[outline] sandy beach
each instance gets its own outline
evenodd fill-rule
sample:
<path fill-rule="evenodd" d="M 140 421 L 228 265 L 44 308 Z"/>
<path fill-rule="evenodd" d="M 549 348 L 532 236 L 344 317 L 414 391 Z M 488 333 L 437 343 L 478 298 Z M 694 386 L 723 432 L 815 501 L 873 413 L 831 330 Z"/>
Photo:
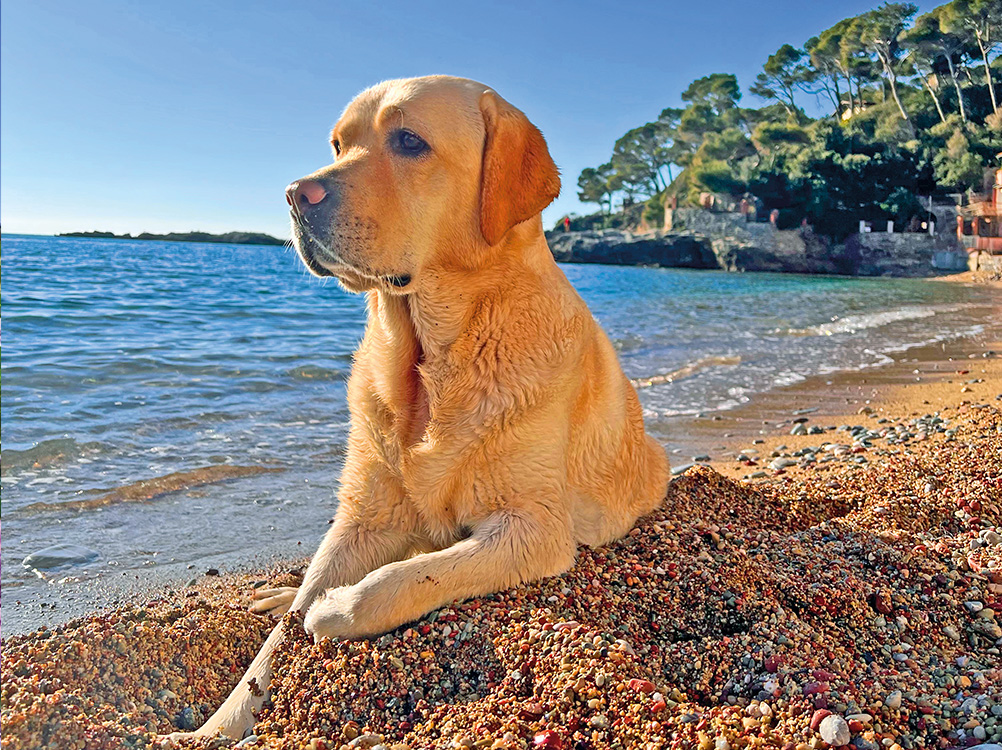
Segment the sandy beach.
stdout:
<path fill-rule="evenodd" d="M 1002 750 L 1002 0 L 812 3 L 473 4 L 237 3 L 10 2 L 2 14 L 3 288 L 0 449 L 0 750 Z"/>
<path fill-rule="evenodd" d="M 272 703 L 243 747 L 308 748 L 374 747 L 581 748 L 781 748 L 793 750 L 848 746 L 861 750 L 965 747 L 1002 740 L 1002 631 L 998 620 L 1002 593 L 1002 344 L 982 340 L 910 355 L 889 368 L 806 382 L 698 428 L 722 447 L 711 466 L 688 467 L 674 478 L 664 504 L 626 538 L 604 549 L 580 549 L 574 569 L 562 576 L 449 607 L 372 642 L 313 644 L 299 628 L 280 650 Z M 3 640 L 3 748 L 151 747 L 157 733 L 194 728 L 208 717 L 239 677 L 272 624 L 245 611 L 254 585 L 294 582 L 300 561 L 253 574 L 212 577 L 159 598 Z"/>

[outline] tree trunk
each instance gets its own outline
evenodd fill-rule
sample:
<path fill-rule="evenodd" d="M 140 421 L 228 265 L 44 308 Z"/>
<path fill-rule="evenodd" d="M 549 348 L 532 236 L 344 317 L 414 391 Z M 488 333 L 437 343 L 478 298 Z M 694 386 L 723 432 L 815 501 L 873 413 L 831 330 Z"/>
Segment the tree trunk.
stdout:
<path fill-rule="evenodd" d="M 785 107 L 788 114 L 795 114 L 796 108 L 794 97 L 794 93 L 792 87 L 790 88 L 783 87 L 784 92 L 788 98 L 789 102 L 788 106 Z"/>
<path fill-rule="evenodd" d="M 959 111 L 963 122 L 967 123 L 966 112 L 963 97 L 962 90 L 959 83 L 959 77 L 952 61 L 952 55 L 946 54 L 945 56 L 947 61 L 950 74 L 952 80 L 958 97 Z"/>
<path fill-rule="evenodd" d="M 847 94 L 849 102 L 849 107 L 850 115 L 854 112 L 855 106 L 852 88 L 852 79 L 851 75 L 847 70 L 844 73 L 847 83 Z M 839 117 L 841 117 L 841 110 L 840 108 Z M 841 101 L 839 105 L 841 107 Z"/>
<path fill-rule="evenodd" d="M 929 93 L 933 100 L 939 116 L 942 122 L 946 122 L 945 116 L 937 96 L 932 88 L 929 84 L 927 78 L 923 78 L 923 85 Z"/>
<path fill-rule="evenodd" d="M 892 96 L 897 106 L 902 117 L 908 125 L 912 133 L 914 133 L 910 120 L 902 104 L 897 91 L 896 80 L 896 76 L 893 70 L 890 57 L 882 54 L 878 50 L 877 54 L 882 64 L 886 77 L 888 83 L 890 87 Z"/>
<path fill-rule="evenodd" d="M 998 111 L 998 105 L 993 85 L 989 63 L 987 55 L 987 49 L 983 42 L 981 33 L 977 31 L 976 35 L 979 48 L 981 52 L 984 65 L 985 75 L 992 104 L 993 112 Z"/>
<path fill-rule="evenodd" d="M 840 119 L 841 115 L 841 94 L 838 83 L 838 76 L 833 76 L 832 78 L 834 86 L 834 92 L 835 114 L 836 120 Z"/>
<path fill-rule="evenodd" d="M 914 133 L 911 122 L 902 104 L 897 91 L 895 76 L 892 73 L 889 78 L 889 82 L 892 96 L 899 109 L 901 115 L 907 124 L 910 130 Z"/>

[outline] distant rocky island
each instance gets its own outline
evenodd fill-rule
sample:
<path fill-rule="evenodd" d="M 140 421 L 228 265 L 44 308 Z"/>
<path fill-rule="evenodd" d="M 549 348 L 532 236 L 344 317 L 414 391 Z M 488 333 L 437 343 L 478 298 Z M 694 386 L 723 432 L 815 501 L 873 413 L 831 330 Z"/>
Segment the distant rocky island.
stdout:
<path fill-rule="evenodd" d="M 86 232 L 70 232 L 58 234 L 57 236 L 102 239 L 153 240 L 166 241 L 265 245 L 284 245 L 285 241 L 264 233 L 246 232 L 230 232 L 218 234 L 197 231 L 185 232 L 176 232 L 165 234 L 142 233 L 134 236 L 130 234 L 115 234 L 111 232 L 93 231 Z"/>

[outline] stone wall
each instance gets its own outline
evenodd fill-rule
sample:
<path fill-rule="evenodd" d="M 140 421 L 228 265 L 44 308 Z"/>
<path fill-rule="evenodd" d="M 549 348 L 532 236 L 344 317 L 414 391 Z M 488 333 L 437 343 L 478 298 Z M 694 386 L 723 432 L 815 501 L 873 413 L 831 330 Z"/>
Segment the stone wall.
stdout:
<path fill-rule="evenodd" d="M 689 208 L 668 209 L 664 215 L 672 231 L 709 239 L 721 268 L 732 271 L 767 271 L 872 276 L 925 276 L 956 272 L 967 259 L 962 254 L 954 236 L 943 226 L 935 236 L 925 234 L 876 232 L 852 235 L 842 243 L 833 243 L 827 238 L 815 235 L 809 229 L 779 230 L 767 222 L 746 222 L 740 214 Z"/>
<path fill-rule="evenodd" d="M 962 272 L 968 270 L 969 260 L 967 251 L 949 251 L 937 250 L 933 252 L 932 265 L 934 269 L 946 272 Z"/>
<path fill-rule="evenodd" d="M 998 278 L 1002 278 L 1002 255 L 993 255 L 984 251 L 973 251 L 968 254 L 968 269 L 971 271 L 990 274 Z"/>
<path fill-rule="evenodd" d="M 867 276 L 927 276 L 939 273 L 954 273 L 964 268 L 959 264 L 950 261 L 952 254 L 961 252 L 954 237 L 942 233 L 935 236 L 915 233 L 889 233 L 884 232 L 851 235 L 844 244 L 850 254 L 859 255 L 854 275 Z M 940 263 L 934 263 L 938 255 Z"/>
<path fill-rule="evenodd" d="M 732 212 L 718 212 L 697 208 L 674 208 L 665 209 L 665 231 L 712 236 L 738 236 L 744 239 L 757 239 L 764 240 L 770 236 L 774 228 L 766 222 L 746 222 L 740 213 Z"/>

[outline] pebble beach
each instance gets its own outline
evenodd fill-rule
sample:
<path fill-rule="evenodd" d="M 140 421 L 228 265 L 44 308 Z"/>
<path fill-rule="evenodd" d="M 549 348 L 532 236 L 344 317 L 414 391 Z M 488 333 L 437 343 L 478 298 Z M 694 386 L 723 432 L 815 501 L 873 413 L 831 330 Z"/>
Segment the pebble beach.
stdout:
<path fill-rule="evenodd" d="M 988 350 L 973 353 L 949 381 L 902 386 L 841 417 L 812 414 L 746 445 L 736 445 L 728 458 L 676 474 L 662 506 L 619 542 L 599 549 L 581 549 L 571 572 L 446 608 L 373 641 L 315 643 L 295 626 L 278 651 L 272 699 L 241 748 L 575 748 L 669 748 L 711 750 L 746 748 L 892 750 L 988 746 L 1002 739 L 1002 358 Z M 274 623 L 246 610 L 254 586 L 295 583 L 303 561 L 252 574 L 213 576 L 164 596 L 3 640 L 2 748 L 144 748 L 160 746 L 156 734 L 198 727 L 228 693 Z M 220 738 L 189 743 L 201 747 L 228 747 L 238 743 Z"/>

